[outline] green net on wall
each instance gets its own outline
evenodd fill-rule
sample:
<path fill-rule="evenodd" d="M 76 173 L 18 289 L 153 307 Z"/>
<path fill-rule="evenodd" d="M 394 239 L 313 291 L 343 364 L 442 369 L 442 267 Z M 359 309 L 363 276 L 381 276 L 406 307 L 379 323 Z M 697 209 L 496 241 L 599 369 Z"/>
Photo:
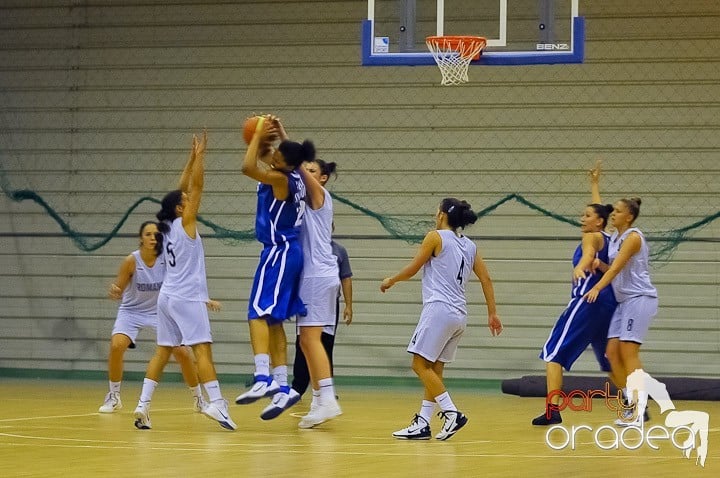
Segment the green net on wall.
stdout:
<path fill-rule="evenodd" d="M 0 170 L 0 185 L 6 197 L 16 203 L 28 202 L 33 203 L 56 224 L 57 229 L 71 240 L 78 249 L 87 252 L 91 252 L 101 248 L 118 235 L 129 218 L 143 205 L 150 205 L 156 210 L 160 202 L 159 198 L 148 196 L 139 197 L 124 211 L 115 211 L 111 214 L 114 225 L 107 230 L 83 230 L 76 224 L 83 221 L 75 221 L 46 201 L 40 193 L 29 189 L 12 189 L 8 175 L 4 170 Z M 433 227 L 433 222 L 425 215 L 408 216 L 383 213 L 371 209 L 336 193 L 332 195 L 336 201 L 379 223 L 386 232 L 388 237 L 412 243 L 419 243 L 427 231 Z M 656 260 L 667 260 L 682 242 L 698 240 L 694 234 L 720 218 L 720 210 L 695 222 L 673 229 L 657 231 L 652 231 L 649 236 L 653 242 L 652 257 Z M 511 193 L 476 211 L 480 222 L 508 203 L 514 203 L 547 220 L 579 227 L 580 223 L 577 219 L 548 209 L 516 193 Z M 200 215 L 199 221 L 214 232 L 204 235 L 232 243 L 255 240 L 253 227 L 239 229 L 221 224 L 211 215 Z"/>

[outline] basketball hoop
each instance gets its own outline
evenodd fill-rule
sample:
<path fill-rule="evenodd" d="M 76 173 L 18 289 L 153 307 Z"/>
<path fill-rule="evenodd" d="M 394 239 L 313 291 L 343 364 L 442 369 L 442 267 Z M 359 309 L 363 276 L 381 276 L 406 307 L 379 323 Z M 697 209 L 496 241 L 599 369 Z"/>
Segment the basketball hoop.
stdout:
<path fill-rule="evenodd" d="M 479 59 L 482 51 L 486 45 L 486 39 L 482 37 L 470 36 L 430 36 L 426 38 L 426 44 L 433 56 L 442 74 L 442 78 L 441 85 L 457 85 L 469 82 L 467 73 L 470 61 Z"/>

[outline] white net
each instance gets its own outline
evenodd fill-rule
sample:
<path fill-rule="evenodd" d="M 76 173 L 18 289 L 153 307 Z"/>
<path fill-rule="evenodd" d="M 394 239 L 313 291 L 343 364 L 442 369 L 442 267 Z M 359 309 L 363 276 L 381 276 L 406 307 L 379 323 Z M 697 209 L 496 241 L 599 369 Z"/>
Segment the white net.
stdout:
<path fill-rule="evenodd" d="M 433 56 L 442 74 L 442 78 L 441 85 L 456 85 L 463 84 L 468 82 L 468 68 L 471 60 L 477 58 L 486 44 L 486 39 L 481 37 L 435 36 L 426 38 L 426 44 Z"/>

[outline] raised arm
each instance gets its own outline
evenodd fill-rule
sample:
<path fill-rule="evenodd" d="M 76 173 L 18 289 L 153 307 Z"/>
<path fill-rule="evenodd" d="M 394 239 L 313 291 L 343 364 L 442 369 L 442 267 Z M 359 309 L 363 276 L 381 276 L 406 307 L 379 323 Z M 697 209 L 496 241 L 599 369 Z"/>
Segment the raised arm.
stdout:
<path fill-rule="evenodd" d="M 413 277 L 428 260 L 434 255 L 436 256 L 441 251 L 442 245 L 442 241 L 437 231 L 430 231 L 425 237 L 416 254 L 410 263 L 393 276 L 385 278 L 382 282 L 380 289 L 383 293 L 398 282 L 407 280 Z"/>
<path fill-rule="evenodd" d="M 125 289 L 129 283 L 135 270 L 135 259 L 133 254 L 129 254 L 123 261 L 118 271 L 115 281 L 110 286 L 108 292 L 109 299 L 120 300 Z"/>
<path fill-rule="evenodd" d="M 191 150 L 187 161 L 181 174 L 177 189 L 185 192 L 189 190 L 189 186 L 191 174 L 192 167 L 194 163 L 195 157 L 195 144 L 197 139 L 195 135 L 193 135 Z"/>
<path fill-rule="evenodd" d="M 204 131 L 200 139 L 194 136 L 193 141 L 193 160 L 191 161 L 190 174 L 188 189 L 182 190 L 188 194 L 182 212 L 182 223 L 186 232 L 190 237 L 195 238 L 196 234 L 196 225 L 197 217 L 204 187 L 204 159 L 207 141 L 207 131 Z"/>
<path fill-rule="evenodd" d="M 300 172 L 307 190 L 307 201 L 311 209 L 316 210 L 324 206 L 325 196 L 324 189 L 317 179 L 306 171 L 303 167 L 297 168 Z"/>
<path fill-rule="evenodd" d="M 274 115 L 270 115 L 269 118 L 276 133 L 280 141 L 284 141 L 290 139 L 285 129 L 280 120 L 280 118 Z"/>
<path fill-rule="evenodd" d="M 597 298 L 600 291 L 610 284 L 612 280 L 625 266 L 635 253 L 636 254 L 640 250 L 642 243 L 640 236 L 635 232 L 631 232 L 622 243 L 617 255 L 608 269 L 598 283 L 589 291 L 584 296 L 588 302 L 593 303 Z"/>
<path fill-rule="evenodd" d="M 255 133 L 247 149 L 241 165 L 241 170 L 243 174 L 255 180 L 272 186 L 275 197 L 285 199 L 289 193 L 287 176 L 281 172 L 270 169 L 262 168 L 257 164 L 261 153 L 267 153 L 264 151 L 260 151 L 262 145 L 266 143 L 267 138 L 274 134 L 274 130 L 265 117 L 260 117 L 257 122 Z"/>
<path fill-rule="evenodd" d="M 474 262 L 473 271 L 480 281 L 482 286 L 483 295 L 484 295 L 488 312 L 488 326 L 493 336 L 497 336 L 502 332 L 503 326 L 497 314 L 495 297 L 494 292 L 494 287 L 490 276 L 486 266 L 480 254 L 476 252 L 476 256 Z"/>
<path fill-rule="evenodd" d="M 597 204 L 602 204 L 600 192 L 599 187 L 599 182 L 601 174 L 601 170 L 602 160 L 597 160 L 594 168 L 590 169 L 589 173 L 591 184 L 591 197 L 592 203 Z"/>

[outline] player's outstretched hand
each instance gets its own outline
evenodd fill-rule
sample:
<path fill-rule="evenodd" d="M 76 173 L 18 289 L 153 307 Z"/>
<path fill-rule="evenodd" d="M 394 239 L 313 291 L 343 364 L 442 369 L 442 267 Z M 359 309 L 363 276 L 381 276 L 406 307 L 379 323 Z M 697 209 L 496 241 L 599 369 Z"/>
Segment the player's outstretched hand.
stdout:
<path fill-rule="evenodd" d="M 207 309 L 213 312 L 217 312 L 221 310 L 222 308 L 222 304 L 218 301 L 211 299 L 206 302 L 206 303 L 206 305 Z"/>
<path fill-rule="evenodd" d="M 596 162 L 595 166 L 589 170 L 589 174 L 592 182 L 598 182 L 600 178 L 601 174 L 602 159 L 598 159 Z"/>
<path fill-rule="evenodd" d="M 394 282 L 390 279 L 392 278 L 384 278 L 382 282 L 380 287 L 380 291 L 383 293 L 387 291 L 389 289 L 394 285 Z"/>

